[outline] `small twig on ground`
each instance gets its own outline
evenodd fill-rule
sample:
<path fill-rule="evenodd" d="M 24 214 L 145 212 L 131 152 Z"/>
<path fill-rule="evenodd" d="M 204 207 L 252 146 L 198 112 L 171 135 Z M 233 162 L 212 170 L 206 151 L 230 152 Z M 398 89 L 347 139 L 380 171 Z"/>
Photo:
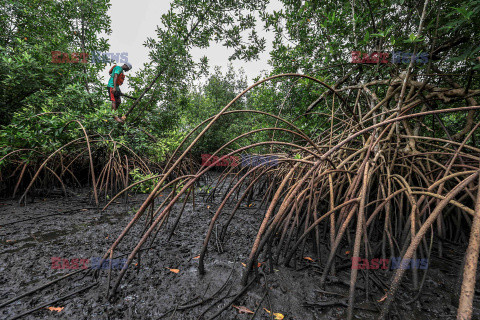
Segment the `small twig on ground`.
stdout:
<path fill-rule="evenodd" d="M 212 299 L 219 293 L 224 290 L 224 289 L 229 281 L 233 273 L 235 265 L 238 259 L 238 255 L 232 267 L 232 269 L 227 279 L 223 285 L 215 292 L 207 298 L 205 299 L 202 298 L 201 300 L 195 303 L 191 304 L 186 304 L 179 306 L 177 305 L 176 307 L 169 310 L 160 316 L 158 319 L 160 319 L 164 317 L 171 312 L 175 310 L 184 310 L 195 307 L 204 303 Z M 196 299 L 197 297 L 193 298 L 185 303 L 188 303 Z M 205 295 L 207 291 L 210 284 L 209 284 L 204 294 Z"/>
<path fill-rule="evenodd" d="M 51 305 L 64 300 L 79 293 L 87 290 L 98 284 L 98 282 L 96 282 L 88 286 L 75 291 L 62 297 L 55 300 L 51 301 L 29 310 L 25 312 L 10 319 L 11 320 L 19 319 L 20 318 L 24 316 Z"/>
<path fill-rule="evenodd" d="M 247 285 L 243 287 L 243 288 L 239 293 L 235 295 L 233 299 L 232 299 L 223 307 L 215 314 L 208 320 L 212 320 L 216 318 L 224 311 L 237 299 L 244 294 L 253 282 L 255 282 L 256 278 L 255 276 Z"/>
<path fill-rule="evenodd" d="M 258 312 L 261 308 L 262 304 L 268 293 L 268 291 L 266 291 L 263 296 L 259 303 L 259 304 L 256 309 L 253 315 L 252 316 L 251 320 L 254 320 Z"/>

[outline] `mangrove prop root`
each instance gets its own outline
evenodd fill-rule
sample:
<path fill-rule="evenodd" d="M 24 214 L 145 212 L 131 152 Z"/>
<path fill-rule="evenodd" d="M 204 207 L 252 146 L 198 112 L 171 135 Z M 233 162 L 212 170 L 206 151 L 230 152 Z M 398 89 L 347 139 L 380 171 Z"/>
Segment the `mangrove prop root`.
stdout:
<path fill-rule="evenodd" d="M 204 261 L 210 247 L 216 245 L 210 241 L 213 230 L 221 229 L 220 240 L 227 236 L 226 228 L 244 210 L 249 210 L 257 220 L 259 226 L 255 238 L 251 238 L 251 248 L 241 281 L 245 287 L 254 280 L 248 281 L 261 255 L 271 263 L 299 262 L 306 251 L 319 257 L 322 248 L 329 251 L 319 266 L 323 267 L 319 285 L 323 287 L 330 271 L 341 270 L 342 265 L 335 267 L 343 252 L 352 251 L 355 258 L 386 258 L 400 254 L 403 262 L 435 256 L 425 237 L 427 230 L 440 251 L 444 241 L 455 242 L 464 239 L 467 244 L 457 319 L 471 319 L 480 241 L 480 192 L 478 184 L 480 149 L 469 141 L 478 138 L 480 125 L 469 125 L 460 143 L 444 129 L 435 131 L 435 121 L 442 123 L 446 116 L 480 112 L 479 105 L 460 106 L 463 100 L 480 94 L 480 90 L 434 86 L 435 81 L 415 81 L 408 72 L 405 77 L 351 84 L 352 78 L 332 87 L 312 77 L 298 74 L 282 74 L 264 79 L 248 87 L 219 112 L 193 129 L 180 144 L 160 172 L 148 178 L 127 185 L 129 168 L 134 162 L 147 173 L 149 167 L 134 154 L 135 161 L 118 154 L 118 148 L 128 149 L 118 143 L 98 176 L 91 176 L 95 198 L 108 189 L 120 191 L 105 207 L 132 188 L 150 179 L 156 179 L 156 185 L 125 228 L 105 253 L 102 259 L 107 259 L 117 249 L 128 255 L 127 266 L 131 264 L 148 239 L 157 240 L 162 235 L 166 238 L 175 237 L 174 230 L 181 227 L 186 203 L 202 194 L 195 189 L 207 180 L 212 193 L 207 198 L 221 198 L 212 218 L 204 222 L 207 228 L 199 259 L 199 273 L 206 273 Z M 236 102 L 244 98 L 247 93 L 266 82 L 277 82 L 293 78 L 308 81 L 325 91 L 318 102 L 306 104 L 320 108 L 332 95 L 332 102 L 325 105 L 322 112 L 305 112 L 292 121 L 267 112 L 255 110 L 235 110 Z M 261 118 L 266 127 L 242 132 L 212 153 L 219 158 L 206 166 L 192 166 L 191 153 L 221 117 Z M 350 319 L 354 317 L 356 289 L 363 288 L 368 298 L 380 300 L 381 319 L 386 318 L 407 269 L 397 269 L 385 297 L 379 296 L 372 288 L 389 286 L 369 270 L 362 271 L 364 282 L 359 284 L 358 270 L 352 269 L 350 275 L 348 300 L 342 300 Z M 49 162 L 71 145 L 88 144 L 81 152 L 88 152 L 90 167 L 97 141 L 86 135 L 62 147 L 45 159 L 37 169 L 21 200 L 23 200 L 41 171 L 56 170 Z M 251 153 L 276 157 L 262 163 L 241 163 L 218 174 L 211 174 L 212 168 L 222 162 L 222 157 L 244 156 Z M 119 247 L 146 211 L 150 214 L 138 239 L 131 246 Z M 114 295 L 128 269 L 122 269 L 119 274 L 111 273 L 113 287 L 107 286 L 109 296 Z M 317 120 L 319 127 L 308 134 L 302 131 L 302 122 L 309 119 Z M 24 182 L 29 169 L 18 159 L 14 168 Z M 424 277 L 418 287 L 417 273 L 407 271 L 416 290 L 423 290 Z M 165 227 L 171 212 L 177 214 L 172 227 Z M 162 201 L 156 200 L 164 190 L 171 195 Z M 252 203 L 260 206 L 249 208 Z M 16 157 L 20 152 L 8 156 Z"/>

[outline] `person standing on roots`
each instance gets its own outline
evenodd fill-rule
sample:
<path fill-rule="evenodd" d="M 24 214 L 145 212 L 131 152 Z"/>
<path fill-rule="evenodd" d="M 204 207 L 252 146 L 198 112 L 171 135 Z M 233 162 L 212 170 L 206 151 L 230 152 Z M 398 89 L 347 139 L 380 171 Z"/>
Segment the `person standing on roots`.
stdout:
<path fill-rule="evenodd" d="M 120 87 L 123 83 L 125 78 L 124 71 L 129 71 L 132 67 L 131 63 L 127 62 L 120 66 L 115 65 L 109 70 L 110 78 L 107 87 L 109 97 L 112 102 L 112 110 L 116 111 L 121 103 L 121 94 Z M 125 115 L 118 119 L 118 116 L 114 116 L 114 118 L 118 123 L 123 123 L 125 119 Z"/>

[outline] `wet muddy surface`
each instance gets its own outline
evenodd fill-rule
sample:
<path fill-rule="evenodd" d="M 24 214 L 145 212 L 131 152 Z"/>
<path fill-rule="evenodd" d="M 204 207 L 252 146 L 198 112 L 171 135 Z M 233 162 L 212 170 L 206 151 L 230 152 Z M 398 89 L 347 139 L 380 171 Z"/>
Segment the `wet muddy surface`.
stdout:
<path fill-rule="evenodd" d="M 133 261 L 119 287 L 117 295 L 111 300 L 106 299 L 106 291 L 108 270 L 99 269 L 98 285 L 62 301 L 50 302 L 94 283 L 95 278 L 83 271 L 5 306 L 0 309 L 0 318 L 8 319 L 41 305 L 64 308 L 59 312 L 43 308 L 23 317 L 25 319 L 197 319 L 202 315 L 208 320 L 241 291 L 240 279 L 265 209 L 258 210 L 259 202 L 253 202 L 238 211 L 223 242 L 218 241 L 219 228 L 214 230 L 205 262 L 206 274 L 202 276 L 197 272 L 198 256 L 210 221 L 220 200 L 216 199 L 207 203 L 197 196 L 194 207 L 190 200 L 186 205 L 186 209 L 172 238 L 168 241 L 168 233 L 182 205 L 182 200 L 175 207 L 169 220 L 153 242 L 148 241 L 143 248 L 152 247 Z M 0 198 L 0 304 L 69 273 L 82 269 L 75 259 L 89 259 L 87 265 L 90 269 L 95 258 L 102 256 L 129 222 L 147 195 L 130 195 L 128 203 L 118 200 L 105 211 L 99 212 L 93 205 L 88 190 L 77 189 L 72 191 L 67 199 L 61 196 L 36 197 L 35 202 L 20 207 L 17 201 Z M 338 258 L 336 276 L 329 276 L 326 286 L 322 291 L 318 285 L 323 266 L 308 246 L 297 256 L 295 267 L 273 266 L 260 259 L 259 275 L 246 292 L 232 303 L 256 313 L 254 319 L 273 319 L 267 310 L 282 314 L 285 319 L 345 319 L 351 264 L 348 254 L 344 249 Z M 464 248 L 446 244 L 444 259 L 432 258 L 429 262 L 429 270 L 422 293 L 416 301 L 406 304 L 416 294 L 409 291 L 412 287 L 410 276 L 405 279 L 397 298 L 393 319 L 455 319 L 456 309 L 449 301 Z M 359 275 L 355 319 L 375 319 L 385 291 L 393 270 L 364 270 Z M 115 252 L 114 257 L 121 259 L 134 248 L 145 225 L 145 216 L 140 221 Z M 244 313 L 230 305 L 217 319 L 252 319 L 252 314 Z M 367 302 L 363 273 L 368 271 L 376 283 Z M 68 260 L 68 264 L 60 264 L 65 269 L 52 268 L 52 257 Z M 119 269 L 112 272 L 112 283 L 116 281 Z M 475 309 L 475 318 L 480 319 L 479 309 Z M 474 305 L 480 305 L 477 295 Z M 322 258 L 326 260 L 326 250 Z"/>

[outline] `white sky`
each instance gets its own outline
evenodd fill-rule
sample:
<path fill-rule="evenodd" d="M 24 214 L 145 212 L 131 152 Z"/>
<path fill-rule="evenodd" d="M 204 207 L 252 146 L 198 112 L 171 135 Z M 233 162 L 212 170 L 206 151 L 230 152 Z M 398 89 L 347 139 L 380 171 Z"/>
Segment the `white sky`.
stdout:
<path fill-rule="evenodd" d="M 111 25 L 112 33 L 108 37 L 110 48 L 109 52 L 128 52 L 128 61 L 133 64 L 133 69 L 126 73 L 126 79 L 122 88 L 125 93 L 129 92 L 128 81 L 128 74 L 137 72 L 148 60 L 148 49 L 142 45 L 148 37 L 155 38 L 156 34 L 155 31 L 160 22 L 161 15 L 167 12 L 170 6 L 171 1 L 163 0 L 138 0 L 135 2 L 128 0 L 111 0 L 112 5 L 108 13 L 112 21 Z M 271 69 L 267 63 L 273 35 L 257 30 L 258 34 L 267 39 L 267 47 L 264 53 L 261 54 L 259 60 L 248 62 L 233 60 L 232 65 L 237 69 L 243 68 L 248 80 L 248 84 L 253 84 L 252 79 L 260 74 L 261 71 Z M 210 67 L 212 68 L 216 65 L 221 66 L 224 73 L 229 63 L 228 58 L 233 52 L 232 48 L 229 50 L 219 44 L 214 44 L 210 48 L 203 50 L 196 49 L 191 53 L 197 62 L 204 55 L 208 57 Z M 110 66 L 107 66 L 103 73 L 106 79 Z M 272 5 L 280 5 L 275 0 Z"/>

